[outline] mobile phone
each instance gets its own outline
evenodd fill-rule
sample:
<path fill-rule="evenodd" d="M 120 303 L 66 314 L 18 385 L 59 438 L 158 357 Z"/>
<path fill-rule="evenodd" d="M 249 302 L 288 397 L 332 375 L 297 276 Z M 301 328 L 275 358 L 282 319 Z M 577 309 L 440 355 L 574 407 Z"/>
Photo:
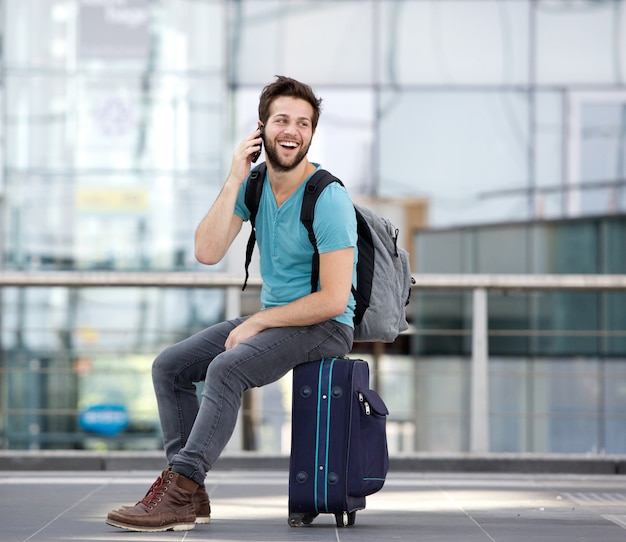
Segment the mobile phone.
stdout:
<path fill-rule="evenodd" d="M 261 143 L 261 146 L 258 151 L 254 152 L 251 159 L 252 163 L 255 163 L 258 159 L 261 153 L 262 145 Z M 263 141 L 264 135 L 264 126 L 262 125 L 259 127 L 260 131 L 260 136 Z"/>

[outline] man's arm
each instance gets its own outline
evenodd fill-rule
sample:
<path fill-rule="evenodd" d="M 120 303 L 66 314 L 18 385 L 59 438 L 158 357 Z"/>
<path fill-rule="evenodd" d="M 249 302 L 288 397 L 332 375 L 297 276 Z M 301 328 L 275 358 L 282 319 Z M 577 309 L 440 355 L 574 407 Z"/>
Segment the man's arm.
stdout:
<path fill-rule="evenodd" d="M 351 247 L 343 249 L 320 254 L 320 290 L 285 305 L 270 308 L 256 313 L 232 331 L 226 342 L 226 349 L 232 348 L 265 329 L 273 327 L 298 326 L 312 325 L 343 314 L 347 306 L 351 290 L 355 248 Z"/>
<path fill-rule="evenodd" d="M 194 254 L 197 260 L 201 263 L 210 265 L 218 263 L 224 256 L 235 238 L 241 229 L 243 221 L 234 211 L 238 193 L 241 186 L 250 172 L 251 166 L 251 155 L 258 147 L 260 140 L 258 128 L 242 141 L 237 148 L 233 156 L 230 172 L 219 195 L 210 210 L 197 227 L 195 234 Z"/>
<path fill-rule="evenodd" d="M 234 213 L 235 204 L 240 185 L 229 177 L 212 207 L 197 227 L 195 235 L 194 253 L 197 260 L 201 263 L 209 265 L 215 264 L 222 260 L 228 249 L 241 229 L 243 220 Z"/>

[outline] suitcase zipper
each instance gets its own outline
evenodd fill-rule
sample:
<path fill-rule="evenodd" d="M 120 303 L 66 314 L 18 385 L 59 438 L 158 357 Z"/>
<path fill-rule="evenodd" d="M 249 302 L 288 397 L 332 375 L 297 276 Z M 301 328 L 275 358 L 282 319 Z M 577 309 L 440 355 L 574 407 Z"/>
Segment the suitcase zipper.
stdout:
<path fill-rule="evenodd" d="M 366 415 L 368 415 L 368 417 L 371 413 L 371 411 L 369 403 L 366 401 L 365 400 L 364 395 L 360 392 L 359 391 L 358 397 L 360 402 L 363 403 Z"/>

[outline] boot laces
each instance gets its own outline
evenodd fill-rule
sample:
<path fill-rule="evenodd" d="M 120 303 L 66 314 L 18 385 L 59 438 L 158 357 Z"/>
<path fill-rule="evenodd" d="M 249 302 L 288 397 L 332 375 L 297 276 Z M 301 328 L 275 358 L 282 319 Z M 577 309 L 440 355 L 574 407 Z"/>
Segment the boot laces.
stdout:
<path fill-rule="evenodd" d="M 163 477 L 158 477 L 149 489 L 145 496 L 140 502 L 146 505 L 150 509 L 157 505 L 167 490 L 170 483 L 170 480 Z"/>

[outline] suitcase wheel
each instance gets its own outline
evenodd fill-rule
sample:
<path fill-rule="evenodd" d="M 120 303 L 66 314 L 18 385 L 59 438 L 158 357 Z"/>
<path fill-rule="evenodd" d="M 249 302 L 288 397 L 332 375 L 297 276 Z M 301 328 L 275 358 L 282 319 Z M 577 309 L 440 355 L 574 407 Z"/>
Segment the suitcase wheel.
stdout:
<path fill-rule="evenodd" d="M 341 527 L 341 528 L 355 525 L 356 511 L 349 512 L 345 511 L 344 512 L 335 514 L 336 523 L 337 527 Z"/>
<path fill-rule="evenodd" d="M 302 525 L 308 525 L 312 523 L 315 518 L 319 514 L 309 514 L 297 513 L 293 513 L 289 515 L 288 522 L 291 527 L 298 527 Z"/>

